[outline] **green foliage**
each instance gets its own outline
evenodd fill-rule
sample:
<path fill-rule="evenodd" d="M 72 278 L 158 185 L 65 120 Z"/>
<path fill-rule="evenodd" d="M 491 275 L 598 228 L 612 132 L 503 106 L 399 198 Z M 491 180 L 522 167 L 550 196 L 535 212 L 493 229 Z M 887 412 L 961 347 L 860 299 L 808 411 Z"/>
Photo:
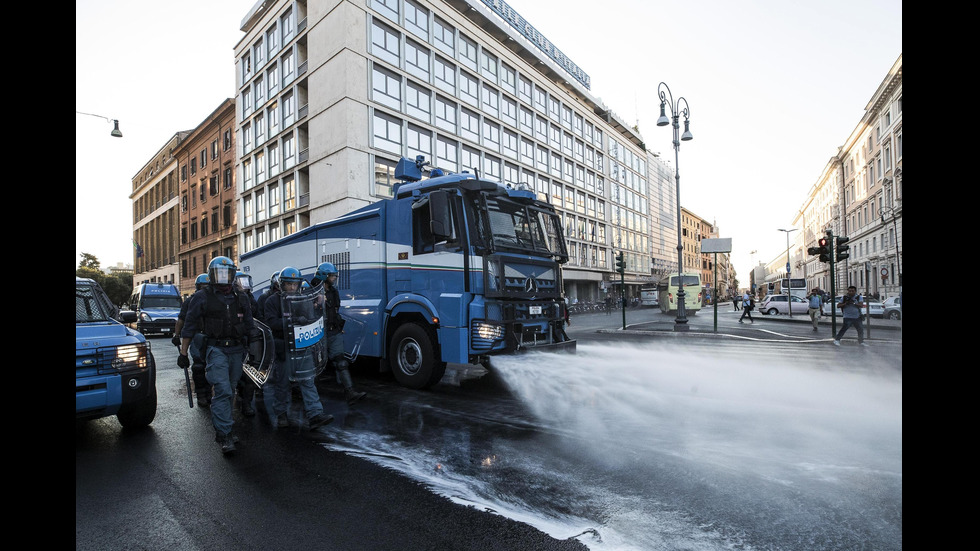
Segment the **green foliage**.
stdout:
<path fill-rule="evenodd" d="M 78 267 L 85 268 L 91 268 L 98 271 L 101 269 L 100 263 L 98 259 L 93 255 L 89 253 L 81 253 L 82 260 L 81 260 Z"/>
<path fill-rule="evenodd" d="M 107 274 L 101 271 L 100 263 L 96 257 L 87 253 L 82 253 L 82 260 L 76 271 L 76 276 L 93 279 L 102 287 L 111 301 L 117 305 L 125 305 L 130 298 L 133 288 L 132 278 L 131 274 Z"/>

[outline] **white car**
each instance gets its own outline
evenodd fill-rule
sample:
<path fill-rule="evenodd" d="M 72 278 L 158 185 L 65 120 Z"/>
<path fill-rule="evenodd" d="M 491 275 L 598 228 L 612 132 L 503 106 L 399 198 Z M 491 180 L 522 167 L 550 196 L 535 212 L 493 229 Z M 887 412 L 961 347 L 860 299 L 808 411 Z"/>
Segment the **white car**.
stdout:
<path fill-rule="evenodd" d="M 901 299 L 900 295 L 887 298 L 883 304 L 884 310 L 882 314 L 884 318 L 895 320 L 902 320 Z"/>
<path fill-rule="evenodd" d="M 788 314 L 787 299 L 787 295 L 768 295 L 759 308 L 764 315 Z M 796 296 L 792 296 L 792 311 L 794 315 L 805 315 L 808 311 L 808 301 Z"/>
<path fill-rule="evenodd" d="M 881 302 L 873 300 L 866 300 L 867 307 L 862 307 L 861 310 L 862 315 L 869 314 L 871 317 L 880 318 L 884 317 L 885 306 Z M 822 315 L 831 315 L 831 307 L 829 303 L 824 303 L 822 306 Z M 842 315 L 840 308 L 840 304 L 843 297 L 840 296 L 836 298 L 837 312 L 838 316 Z"/>

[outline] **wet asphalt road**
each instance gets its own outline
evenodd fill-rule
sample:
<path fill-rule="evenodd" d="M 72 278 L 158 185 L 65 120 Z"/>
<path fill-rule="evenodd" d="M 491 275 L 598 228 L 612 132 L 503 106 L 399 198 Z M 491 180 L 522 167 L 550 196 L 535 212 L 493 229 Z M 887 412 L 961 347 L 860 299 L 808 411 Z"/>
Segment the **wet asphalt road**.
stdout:
<path fill-rule="evenodd" d="M 248 420 L 235 411 L 236 431 L 242 438 L 236 453 L 224 457 L 215 442 L 208 409 L 188 408 L 183 374 L 176 366 L 176 353 L 168 338 L 151 338 L 158 369 L 158 408 L 156 418 L 148 430 L 125 432 L 113 417 L 76 425 L 76 550 L 148 549 L 221 550 L 333 549 L 338 550 L 581 550 L 587 547 L 573 539 L 559 541 L 526 524 L 455 503 L 390 470 L 360 458 L 326 450 L 316 441 L 324 438 L 297 427 L 277 432 L 261 415 Z M 337 416 L 336 426 L 354 420 L 336 385 L 328 385 L 322 396 L 326 411 Z M 372 410 L 378 406 L 377 392 L 365 400 L 363 409 Z M 289 413 L 295 422 L 302 418 L 301 410 Z"/>

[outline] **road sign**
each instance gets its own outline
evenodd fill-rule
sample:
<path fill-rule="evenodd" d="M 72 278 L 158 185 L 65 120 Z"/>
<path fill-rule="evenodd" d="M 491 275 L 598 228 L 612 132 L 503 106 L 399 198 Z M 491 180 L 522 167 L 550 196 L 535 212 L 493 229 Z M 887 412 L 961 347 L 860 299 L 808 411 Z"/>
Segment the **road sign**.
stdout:
<path fill-rule="evenodd" d="M 883 266 L 880 270 L 880 274 L 884 277 L 886 277 L 888 274 L 888 269 L 884 267 Z"/>

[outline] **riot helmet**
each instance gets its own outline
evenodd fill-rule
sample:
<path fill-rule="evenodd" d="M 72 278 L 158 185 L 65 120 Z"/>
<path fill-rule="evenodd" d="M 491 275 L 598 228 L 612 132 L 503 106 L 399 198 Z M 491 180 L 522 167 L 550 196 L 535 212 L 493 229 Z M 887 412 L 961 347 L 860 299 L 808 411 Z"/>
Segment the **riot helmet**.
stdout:
<path fill-rule="evenodd" d="M 240 271 L 236 273 L 235 282 L 239 289 L 245 292 L 252 293 L 252 276 Z"/>
<path fill-rule="evenodd" d="M 335 265 L 329 262 L 324 262 L 319 265 L 313 278 L 314 284 L 320 282 L 327 282 L 329 275 L 338 276 L 339 272 L 335 266 Z"/>
<path fill-rule="evenodd" d="M 209 277 L 207 273 L 203 273 L 198 275 L 195 281 L 195 289 L 200 290 L 204 288 L 208 285 L 210 281 Z"/>
<path fill-rule="evenodd" d="M 223 287 L 233 285 L 237 268 L 234 263 L 230 258 L 223 256 L 218 256 L 211 260 L 208 267 L 208 274 L 211 284 Z"/>
<path fill-rule="evenodd" d="M 276 271 L 270 278 L 270 287 L 272 292 L 278 291 L 280 287 L 279 284 L 279 278 L 280 272 Z"/>
<path fill-rule="evenodd" d="M 289 266 L 288 266 L 279 271 L 279 284 L 282 292 L 289 294 L 298 292 L 303 281 L 302 275 L 299 269 Z"/>

